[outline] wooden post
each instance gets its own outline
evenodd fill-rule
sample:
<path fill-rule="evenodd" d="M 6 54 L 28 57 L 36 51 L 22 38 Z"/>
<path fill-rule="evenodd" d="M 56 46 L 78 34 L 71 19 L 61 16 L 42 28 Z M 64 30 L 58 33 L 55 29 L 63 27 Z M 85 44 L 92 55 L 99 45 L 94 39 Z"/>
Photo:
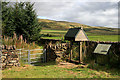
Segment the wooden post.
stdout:
<path fill-rule="evenodd" d="M 47 61 L 47 52 L 45 48 L 45 64 Z"/>
<path fill-rule="evenodd" d="M 52 41 L 50 41 L 49 44 L 50 48 L 52 48 Z"/>
<path fill-rule="evenodd" d="M 70 62 L 72 58 L 72 41 L 70 41 Z"/>
<path fill-rule="evenodd" d="M 61 43 L 61 50 L 62 48 L 62 41 Z"/>
<path fill-rule="evenodd" d="M 87 51 L 86 47 L 87 49 L 86 44 L 84 41 L 84 51 L 83 55 L 84 53 L 83 58 L 87 57 L 86 56 L 86 49 Z"/>
<path fill-rule="evenodd" d="M 19 59 L 21 59 L 21 55 L 22 57 L 21 53 L 22 49 L 20 49 Z"/>
<path fill-rule="evenodd" d="M 46 59 L 46 63 L 47 61 L 47 55 L 48 49 L 48 45 L 46 43 L 46 57 L 45 55 Z"/>
<path fill-rule="evenodd" d="M 30 64 L 30 50 L 28 50 L 28 64 Z"/>
<path fill-rule="evenodd" d="M 70 52 L 70 41 L 68 45 L 69 51 Z M 68 55 L 69 61 L 70 59 L 70 53 Z"/>
<path fill-rule="evenodd" d="M 46 63 L 46 47 L 43 51 L 44 57 L 44 63 Z"/>
<path fill-rule="evenodd" d="M 79 42 L 79 63 L 82 63 L 82 42 Z"/>
<path fill-rule="evenodd" d="M 54 46 L 55 48 L 55 52 L 56 50 L 56 45 Z"/>

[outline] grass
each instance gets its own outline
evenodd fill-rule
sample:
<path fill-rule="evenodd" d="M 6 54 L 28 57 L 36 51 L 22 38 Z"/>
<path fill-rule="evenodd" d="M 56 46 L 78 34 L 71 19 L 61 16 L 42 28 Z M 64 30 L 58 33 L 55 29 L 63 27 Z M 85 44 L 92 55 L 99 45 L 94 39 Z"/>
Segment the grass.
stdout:
<path fill-rule="evenodd" d="M 89 40 L 96 41 L 118 41 L 118 36 L 120 35 L 104 35 L 98 34 L 100 35 L 91 33 L 86 33 L 89 39 Z M 42 37 L 42 38 L 47 39 L 62 39 L 67 32 L 67 30 L 42 30 L 41 33 L 42 34 L 46 35 L 47 34 L 51 35 L 47 37 L 47 36 Z"/>
<path fill-rule="evenodd" d="M 83 26 L 85 31 L 90 33 L 97 34 L 113 34 L 111 35 L 115 34 L 118 34 L 118 28 L 111 28 L 105 27 L 101 27 L 93 26 L 95 27 L 91 26 L 90 26 L 78 23 L 72 22 L 62 21 L 58 21 L 43 19 L 39 19 L 39 22 L 42 23 L 43 29 L 47 29 L 51 30 L 49 29 L 62 30 L 66 30 L 70 28 L 76 27 L 80 27 Z"/>
<path fill-rule="evenodd" d="M 7 45 L 8 46 L 15 45 L 17 49 L 33 49 L 38 48 L 42 49 L 44 47 L 40 46 L 34 42 L 30 43 L 27 43 L 27 40 L 23 40 L 23 36 L 22 35 L 18 37 L 17 37 L 15 33 L 14 32 L 14 37 L 9 37 L 4 35 L 2 38 L 2 45 Z"/>
<path fill-rule="evenodd" d="M 120 78 L 119 73 L 120 75 L 119 71 L 116 72 L 118 72 L 117 74 L 107 71 L 109 72 L 105 71 L 99 71 L 94 69 L 88 68 L 81 68 L 77 67 L 73 68 L 65 68 L 59 67 L 54 63 L 56 62 L 51 62 L 49 63 L 39 63 L 39 66 L 25 65 L 24 65 L 20 67 L 14 67 L 10 69 L 6 69 L 2 71 L 3 78 Z"/>
<path fill-rule="evenodd" d="M 88 36 L 89 39 L 95 41 L 118 41 L 118 35 L 94 35 L 92 36 Z"/>
<path fill-rule="evenodd" d="M 42 32 L 68 32 L 65 30 L 44 30 L 43 28 Z"/>
<path fill-rule="evenodd" d="M 47 39 L 62 39 L 64 37 L 42 37 L 40 38 Z"/>

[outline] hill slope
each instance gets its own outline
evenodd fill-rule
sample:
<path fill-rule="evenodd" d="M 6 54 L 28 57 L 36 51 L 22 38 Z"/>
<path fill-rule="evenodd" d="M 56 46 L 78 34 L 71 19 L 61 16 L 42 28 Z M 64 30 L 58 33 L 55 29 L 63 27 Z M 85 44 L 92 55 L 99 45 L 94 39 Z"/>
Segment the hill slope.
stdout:
<path fill-rule="evenodd" d="M 41 25 L 42 27 L 43 25 L 43 29 L 49 29 L 62 30 L 68 30 L 70 28 L 79 27 L 83 26 L 84 30 L 87 32 L 96 34 L 109 35 L 118 35 L 119 33 L 118 34 L 118 29 L 116 28 L 100 27 L 95 27 L 86 25 L 73 22 L 59 21 L 50 20 L 46 19 L 39 19 L 39 21 Z"/>

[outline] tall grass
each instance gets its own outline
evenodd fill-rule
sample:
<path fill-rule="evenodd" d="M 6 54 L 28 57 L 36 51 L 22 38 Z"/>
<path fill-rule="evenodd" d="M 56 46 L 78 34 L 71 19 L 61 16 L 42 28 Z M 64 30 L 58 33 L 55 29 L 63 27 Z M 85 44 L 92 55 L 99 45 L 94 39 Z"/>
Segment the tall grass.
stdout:
<path fill-rule="evenodd" d="M 28 44 L 26 39 L 23 39 L 23 36 L 21 34 L 18 38 L 15 32 L 13 37 L 9 37 L 4 35 L 3 37 L 2 35 L 2 44 L 5 45 L 9 46 L 13 45 L 14 46 L 18 49 L 22 48 L 23 49 L 32 49 L 30 48 L 34 49 L 32 48 L 38 48 L 39 46 L 34 43 L 36 42 L 29 43 Z"/>

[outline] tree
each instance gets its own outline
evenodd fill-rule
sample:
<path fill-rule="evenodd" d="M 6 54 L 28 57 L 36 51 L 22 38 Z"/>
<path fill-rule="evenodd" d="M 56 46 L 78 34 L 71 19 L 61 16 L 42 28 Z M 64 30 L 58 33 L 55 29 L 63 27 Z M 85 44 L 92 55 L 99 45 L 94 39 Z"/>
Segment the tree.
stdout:
<path fill-rule="evenodd" d="M 13 33 L 15 30 L 16 29 L 12 26 L 13 24 L 12 20 L 13 22 L 12 17 L 13 19 L 12 12 L 12 7 L 8 7 L 7 4 L 8 6 L 8 2 L 3 2 L 2 5 L 2 32 L 3 34 L 1 35 L 5 35 L 9 36 L 14 34 Z"/>
<path fill-rule="evenodd" d="M 1 8 L 2 8 L 1 5 L 1 0 L 0 3 L 0 34 L 1 36 L 2 25 L 2 21 L 1 18 L 2 20 Z"/>
<path fill-rule="evenodd" d="M 21 3 L 16 3 L 15 2 L 14 7 L 9 6 L 9 8 L 8 6 L 6 11 L 6 5 L 5 8 L 3 8 L 5 12 L 8 12 L 8 10 L 10 14 L 9 14 L 5 17 L 3 17 L 4 25 L 5 23 L 4 30 L 5 31 L 3 31 L 5 35 L 9 36 L 13 36 L 13 32 L 14 32 L 18 35 L 16 36 L 23 35 L 24 40 L 26 37 L 27 41 L 31 42 L 34 41 L 39 40 L 41 35 L 40 36 L 41 27 L 38 21 L 37 16 L 34 9 L 33 8 L 34 4 L 33 4 L 29 2 L 19 2 Z M 8 19 L 6 21 L 6 18 L 10 18 Z M 9 22 L 9 25 L 6 23 Z M 10 34 L 7 33 L 11 32 L 10 33 Z"/>

